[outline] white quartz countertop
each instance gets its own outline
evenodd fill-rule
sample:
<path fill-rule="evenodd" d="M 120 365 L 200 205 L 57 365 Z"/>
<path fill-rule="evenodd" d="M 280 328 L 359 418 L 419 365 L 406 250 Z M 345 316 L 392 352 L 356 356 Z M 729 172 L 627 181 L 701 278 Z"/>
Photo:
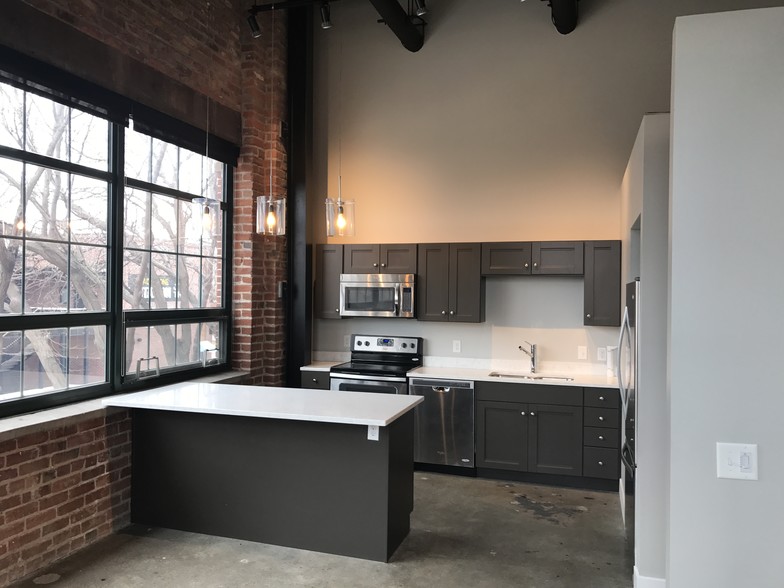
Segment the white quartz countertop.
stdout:
<path fill-rule="evenodd" d="M 424 400 L 422 396 L 400 395 L 289 388 L 185 382 L 144 391 L 110 397 L 103 400 L 103 405 L 110 406 L 266 418 L 347 424 L 387 426 Z"/>
<path fill-rule="evenodd" d="M 408 372 L 408 378 L 450 379 L 493 382 L 535 384 L 603 388 L 618 388 L 617 379 L 613 377 L 574 373 L 552 374 L 546 372 L 542 373 L 528 374 L 523 372 L 469 368 L 439 367 L 425 367 L 417 368 Z M 491 371 L 510 375 L 541 377 L 541 379 L 527 379 L 519 377 L 506 377 L 490 376 Z"/>
<path fill-rule="evenodd" d="M 336 365 L 343 362 L 337 361 L 315 361 L 310 364 L 301 367 L 300 370 L 303 371 L 319 371 L 328 372 L 332 366 Z"/>

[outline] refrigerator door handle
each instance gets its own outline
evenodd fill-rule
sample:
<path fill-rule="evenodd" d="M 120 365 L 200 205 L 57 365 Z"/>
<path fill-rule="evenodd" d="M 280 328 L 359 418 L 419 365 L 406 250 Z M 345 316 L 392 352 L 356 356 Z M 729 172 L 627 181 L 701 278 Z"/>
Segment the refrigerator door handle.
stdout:
<path fill-rule="evenodd" d="M 625 422 L 627 406 L 628 406 L 628 387 L 624 379 L 623 367 L 621 359 L 624 348 L 624 338 L 629 342 L 629 349 L 626 356 L 631 354 L 631 334 L 629 322 L 628 307 L 625 307 L 623 312 L 622 325 L 620 331 L 617 352 L 616 372 L 619 388 L 622 411 L 623 422 Z"/>

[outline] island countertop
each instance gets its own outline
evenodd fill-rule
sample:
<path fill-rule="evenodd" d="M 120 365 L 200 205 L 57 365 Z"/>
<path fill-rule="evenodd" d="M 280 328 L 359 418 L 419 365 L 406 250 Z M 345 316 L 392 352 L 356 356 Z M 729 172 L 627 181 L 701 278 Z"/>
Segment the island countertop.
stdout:
<path fill-rule="evenodd" d="M 103 405 L 133 408 L 291 420 L 349 424 L 384 426 L 388 425 L 423 401 L 421 396 L 336 391 L 191 382 L 183 382 L 139 392 L 114 396 L 103 400 Z"/>

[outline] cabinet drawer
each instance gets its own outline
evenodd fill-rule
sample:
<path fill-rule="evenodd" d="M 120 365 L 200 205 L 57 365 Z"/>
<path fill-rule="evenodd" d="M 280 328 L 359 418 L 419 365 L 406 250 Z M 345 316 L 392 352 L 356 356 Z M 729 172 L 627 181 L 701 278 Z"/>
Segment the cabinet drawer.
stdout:
<path fill-rule="evenodd" d="M 588 427 L 619 428 L 619 409 L 586 407 L 584 411 L 584 425 Z"/>
<path fill-rule="evenodd" d="M 611 429 L 595 427 L 585 427 L 583 434 L 583 444 L 586 446 L 610 448 L 618 449 L 619 445 L 619 441 L 620 433 L 618 429 Z"/>
<path fill-rule="evenodd" d="M 619 477 L 620 456 L 617 449 L 608 449 L 602 448 L 584 447 L 583 472 L 583 476 L 596 478 L 615 479 Z"/>
<path fill-rule="evenodd" d="M 620 402 L 620 397 L 618 389 L 602 388 L 584 388 L 584 405 L 587 407 L 610 408 L 616 409 L 619 408 Z"/>
<path fill-rule="evenodd" d="M 301 371 L 301 388 L 322 389 L 329 389 L 330 383 L 330 379 L 329 372 L 315 371 Z"/>

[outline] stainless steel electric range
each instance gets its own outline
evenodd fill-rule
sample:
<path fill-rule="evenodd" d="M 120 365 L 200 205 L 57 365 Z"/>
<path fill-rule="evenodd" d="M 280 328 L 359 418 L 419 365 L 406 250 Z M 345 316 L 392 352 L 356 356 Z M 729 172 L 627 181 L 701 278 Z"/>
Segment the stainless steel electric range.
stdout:
<path fill-rule="evenodd" d="M 333 366 L 330 371 L 330 390 L 400 394 L 409 394 L 406 375 L 408 371 L 422 365 L 423 353 L 423 339 L 418 337 L 359 335 L 351 335 L 351 361 Z"/>

